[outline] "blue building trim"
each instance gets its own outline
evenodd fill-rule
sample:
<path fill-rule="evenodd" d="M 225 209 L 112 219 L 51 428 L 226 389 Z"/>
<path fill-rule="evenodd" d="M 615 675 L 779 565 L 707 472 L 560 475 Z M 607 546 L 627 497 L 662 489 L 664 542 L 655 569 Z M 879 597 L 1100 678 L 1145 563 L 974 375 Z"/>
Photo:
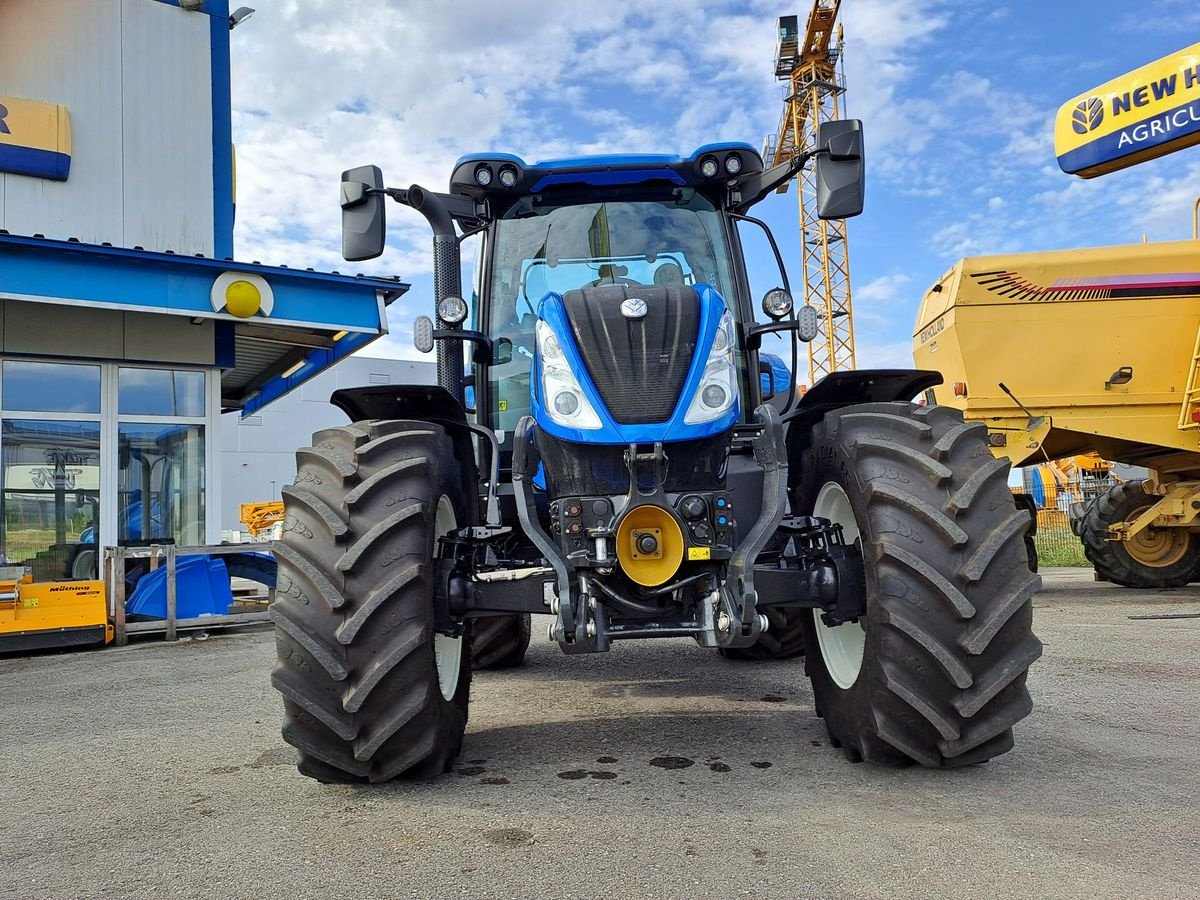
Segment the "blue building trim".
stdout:
<path fill-rule="evenodd" d="M 261 386 L 256 394 L 247 399 L 241 411 L 241 416 L 251 415 L 270 403 L 291 391 L 375 339 L 375 335 L 359 333 L 351 333 L 343 336 L 335 342 L 333 349 L 315 349 L 310 352 L 299 367 L 287 375 L 274 377 Z"/>
<path fill-rule="evenodd" d="M 0 294 L 17 299 L 217 319 L 221 321 L 300 326 L 330 331 L 352 330 L 378 335 L 386 332 L 380 301 L 387 304 L 407 291 L 408 285 L 392 279 L 334 274 L 96 245 L 0 234 Z M 242 319 L 214 310 L 211 297 L 213 283 L 220 274 L 231 271 L 255 274 L 265 279 L 275 297 L 271 315 Z"/>
<path fill-rule="evenodd" d="M 234 185 L 231 107 L 231 74 L 229 12 L 228 0 L 206 0 L 206 10 L 211 10 L 210 28 L 212 93 L 213 193 L 214 256 L 220 258 L 233 257 L 234 207 Z"/>
<path fill-rule="evenodd" d="M 214 363 L 218 368 L 227 369 L 233 368 L 236 364 L 236 351 L 235 328 L 234 323 L 227 321 L 216 321 L 214 325 Z"/>

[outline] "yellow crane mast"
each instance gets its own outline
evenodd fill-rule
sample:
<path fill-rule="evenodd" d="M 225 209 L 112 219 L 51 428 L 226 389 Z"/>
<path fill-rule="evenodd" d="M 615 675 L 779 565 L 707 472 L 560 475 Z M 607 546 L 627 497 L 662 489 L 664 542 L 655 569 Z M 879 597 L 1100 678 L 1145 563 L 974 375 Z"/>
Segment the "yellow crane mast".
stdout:
<path fill-rule="evenodd" d="M 787 82 L 786 105 L 777 134 L 768 137 L 763 157 L 772 164 L 780 164 L 813 147 L 818 124 L 841 117 L 840 100 L 845 85 L 838 69 L 843 47 L 841 27 L 834 28 L 841 0 L 815 0 L 803 34 L 799 33 L 798 16 L 780 17 L 775 72 L 778 80 Z M 855 367 L 848 247 L 845 221 L 823 221 L 817 217 L 815 180 L 812 167 L 799 172 L 799 202 L 805 300 L 824 312 L 819 335 L 809 345 L 810 385 L 828 373 Z M 786 192 L 787 182 L 778 191 Z"/>

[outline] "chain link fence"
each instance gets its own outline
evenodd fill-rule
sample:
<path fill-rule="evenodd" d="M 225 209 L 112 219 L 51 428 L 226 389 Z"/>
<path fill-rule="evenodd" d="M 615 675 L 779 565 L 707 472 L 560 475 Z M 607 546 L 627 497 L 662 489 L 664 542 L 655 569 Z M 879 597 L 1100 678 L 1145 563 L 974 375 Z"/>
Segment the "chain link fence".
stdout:
<path fill-rule="evenodd" d="M 1030 496 L 1037 511 L 1037 530 L 1034 538 L 1040 566 L 1091 566 L 1084 554 L 1081 542 L 1072 529 L 1072 518 L 1086 508 L 1098 496 L 1119 482 L 1112 474 L 1095 475 L 1083 472 L 1064 479 L 1062 474 L 1039 466 L 1023 470 L 1024 486 L 1012 488 L 1014 494 L 1024 494 Z"/>

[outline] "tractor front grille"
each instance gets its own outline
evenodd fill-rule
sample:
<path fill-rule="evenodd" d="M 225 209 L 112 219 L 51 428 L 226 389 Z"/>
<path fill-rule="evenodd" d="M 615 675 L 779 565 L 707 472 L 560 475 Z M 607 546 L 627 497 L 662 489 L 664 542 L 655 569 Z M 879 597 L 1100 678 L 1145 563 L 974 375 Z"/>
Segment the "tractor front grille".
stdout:
<path fill-rule="evenodd" d="M 698 343 L 700 304 L 698 293 L 691 287 L 680 285 L 656 286 L 604 285 L 566 292 L 563 299 L 575 339 L 590 376 L 612 417 L 620 424 L 655 424 L 667 422 L 676 407 Z M 648 310 L 643 317 L 627 317 L 622 311 L 622 304 L 633 297 L 644 301 Z"/>

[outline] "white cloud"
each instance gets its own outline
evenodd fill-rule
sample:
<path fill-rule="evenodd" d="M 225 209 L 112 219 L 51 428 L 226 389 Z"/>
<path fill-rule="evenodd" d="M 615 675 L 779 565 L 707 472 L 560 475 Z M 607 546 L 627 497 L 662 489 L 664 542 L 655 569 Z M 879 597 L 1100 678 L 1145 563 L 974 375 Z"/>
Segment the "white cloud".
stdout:
<path fill-rule="evenodd" d="M 859 304 L 885 303 L 897 299 L 901 294 L 903 288 L 911 282 L 911 277 L 903 272 L 878 277 L 856 289 L 854 293 L 854 300 Z"/>
<path fill-rule="evenodd" d="M 501 5 L 477 0 L 455 3 L 452 15 L 442 3 L 360 0 L 351 8 L 334 0 L 290 0 L 265 9 L 234 35 L 235 138 L 239 165 L 238 254 L 289 265 L 336 266 L 338 233 L 337 180 L 342 169 L 372 161 L 381 166 L 390 184 L 443 188 L 453 161 L 464 152 L 503 148 L 534 159 L 566 154 L 642 150 L 688 151 L 712 139 L 758 139 L 778 113 L 771 68 L 774 34 L 769 15 L 753 14 L 762 4 L 667 0 L 648 6 L 628 0 L 598 4 L 576 0 L 547 6 L 538 0 L 512 0 Z M 417 216 L 392 207 L 389 255 L 360 269 L 413 275 L 430 271 L 429 240 Z"/>
<path fill-rule="evenodd" d="M 912 344 L 910 340 L 876 341 L 858 339 L 856 343 L 856 364 L 858 368 L 913 368 Z"/>

